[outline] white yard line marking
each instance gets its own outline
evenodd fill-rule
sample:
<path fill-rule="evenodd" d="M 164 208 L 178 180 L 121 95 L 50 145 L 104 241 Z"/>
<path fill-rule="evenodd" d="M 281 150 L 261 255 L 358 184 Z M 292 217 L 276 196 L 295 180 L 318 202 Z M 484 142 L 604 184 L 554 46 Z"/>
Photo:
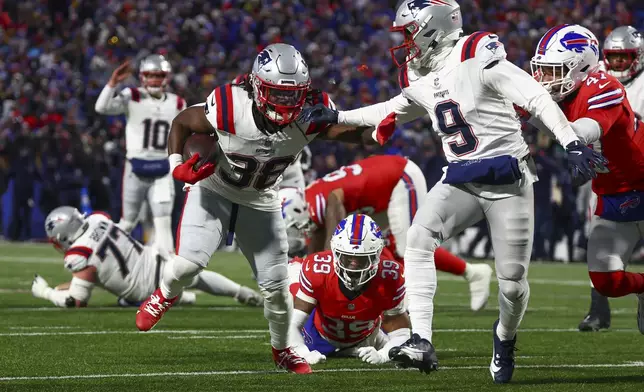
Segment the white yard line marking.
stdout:
<path fill-rule="evenodd" d="M 22 294 L 29 293 L 32 291 L 28 289 L 10 289 L 0 288 L 0 293 L 5 294 Z"/>
<path fill-rule="evenodd" d="M 259 338 L 268 338 L 268 333 L 261 335 L 252 335 L 254 334 L 246 335 L 234 335 L 212 336 L 169 336 L 168 339 L 178 340 L 197 339 L 236 339 Z"/>
<path fill-rule="evenodd" d="M 153 334 L 184 335 L 196 335 L 217 334 L 254 333 L 268 333 L 267 330 L 256 329 L 252 330 L 153 330 L 148 332 L 116 330 L 82 331 L 56 332 L 41 331 L 35 332 L 16 332 L 0 333 L 0 337 L 21 337 L 38 336 L 93 335 L 127 335 L 136 334 L 140 335 Z M 528 328 L 518 330 L 522 333 L 559 333 L 564 332 L 575 333 L 579 333 L 578 329 L 574 328 Z M 434 329 L 434 333 L 490 333 L 490 328 L 471 328 L 469 329 Z M 611 329 L 610 332 L 615 332 L 632 333 L 638 331 L 635 329 Z"/>
<path fill-rule="evenodd" d="M 76 329 L 85 328 L 81 326 L 11 326 L 7 328 L 13 330 L 31 330 L 42 329 L 46 330 L 53 329 Z"/>
<path fill-rule="evenodd" d="M 259 375 L 281 374 L 285 374 L 285 372 L 270 370 L 263 371 L 259 370 L 250 370 L 248 371 L 213 371 L 191 372 L 175 372 L 141 373 L 105 374 L 73 375 L 53 376 L 26 376 L 0 377 L 0 381 L 15 381 L 48 380 L 87 379 L 112 378 L 164 377 L 173 377 L 182 376 L 186 377 L 205 376 Z M 625 362 L 627 363 L 607 364 L 554 364 L 532 365 L 517 366 L 517 368 L 533 369 L 552 368 L 558 369 L 569 368 L 629 368 L 644 367 L 644 362 Z M 378 372 L 389 371 L 393 372 L 404 371 L 418 371 L 414 369 L 379 368 L 348 368 L 344 369 L 322 369 L 314 371 L 316 373 L 329 373 Z M 439 370 L 477 370 L 488 369 L 488 366 L 442 366 Z"/>
<path fill-rule="evenodd" d="M 46 307 L 18 307 L 0 308 L 0 313 L 7 312 L 39 312 L 43 311 L 48 312 L 64 312 L 69 311 L 69 309 L 54 307 L 56 306 L 48 306 Z M 245 306 L 210 306 L 206 308 L 199 307 L 198 309 L 202 310 L 227 311 L 255 311 L 260 308 Z M 103 306 L 91 307 L 87 308 L 92 311 L 111 311 L 132 312 L 136 310 L 136 307 L 121 307 L 114 305 L 116 306 Z M 173 312 L 192 309 L 195 307 L 188 305 L 178 305 L 177 307 L 173 307 Z"/>
<path fill-rule="evenodd" d="M 51 257 L 47 256 L 45 257 L 23 256 L 8 256 L 0 256 L 0 262 L 8 262 L 31 263 L 59 263 L 63 265 L 62 261 L 62 257 Z"/>

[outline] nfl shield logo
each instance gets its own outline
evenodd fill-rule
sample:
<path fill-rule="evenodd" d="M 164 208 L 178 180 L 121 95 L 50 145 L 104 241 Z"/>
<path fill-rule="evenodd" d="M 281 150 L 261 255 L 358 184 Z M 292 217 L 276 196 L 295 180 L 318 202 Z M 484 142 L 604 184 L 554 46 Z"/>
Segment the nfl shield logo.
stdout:
<path fill-rule="evenodd" d="M 348 309 L 350 310 L 354 310 L 355 309 L 355 305 L 353 303 L 349 303 L 348 305 Z"/>

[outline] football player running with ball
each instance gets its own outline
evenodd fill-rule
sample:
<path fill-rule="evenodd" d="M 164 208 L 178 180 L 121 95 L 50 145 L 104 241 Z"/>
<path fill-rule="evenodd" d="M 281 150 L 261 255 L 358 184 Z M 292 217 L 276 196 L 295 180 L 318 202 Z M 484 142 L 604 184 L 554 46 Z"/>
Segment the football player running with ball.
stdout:
<path fill-rule="evenodd" d="M 250 76 L 238 84 L 226 84 L 216 88 L 203 104 L 187 108 L 173 120 L 168 148 L 171 171 L 175 179 L 194 185 L 189 188 L 177 232 L 176 253 L 167 264 L 158 290 L 140 307 L 136 317 L 136 326 L 143 331 L 150 330 L 174 303 L 183 286 L 208 265 L 211 257 L 224 238 L 230 244 L 235 234 L 239 247 L 254 271 L 264 302 L 264 315 L 268 321 L 274 362 L 280 368 L 297 373 L 311 373 L 310 366 L 288 346 L 288 330 L 292 303 L 288 289 L 286 229 L 277 195 L 277 182 L 283 172 L 310 141 L 317 137 L 352 142 L 372 142 L 371 129 L 325 124 L 312 124 L 296 120 L 305 104 L 321 104 L 333 110 L 335 106 L 326 93 L 311 89 L 308 67 L 301 55 L 293 46 L 279 43 L 268 46 L 257 55 Z M 201 157 L 197 154 L 183 162 L 184 145 L 191 133 L 216 134 L 217 141 L 214 146 L 216 158 L 195 166 Z"/>
<path fill-rule="evenodd" d="M 404 267 L 396 261 L 391 253 L 385 249 L 380 228 L 368 215 L 353 214 L 340 221 L 331 239 L 331 250 L 311 254 L 303 259 L 295 258 L 289 263 L 290 288 L 294 303 L 294 309 L 291 324 L 290 337 L 294 350 L 311 364 L 322 362 L 328 356 L 359 357 L 367 363 L 380 364 L 390 361 L 388 352 L 392 347 L 403 344 L 410 337 L 410 324 L 405 305 Z"/>
<path fill-rule="evenodd" d="M 172 93 L 165 91 L 172 69 L 170 64 L 162 55 L 149 55 L 142 60 L 139 69 L 139 75 L 142 83 L 141 87 L 126 88 L 115 94 L 116 86 L 131 74 L 129 62 L 125 62 L 115 70 L 107 84 L 101 92 L 95 104 L 96 113 L 111 115 L 125 114 L 127 118 L 126 131 L 126 161 L 124 166 L 122 190 L 122 215 L 117 225 L 129 234 L 136 225 L 139 214 L 145 201 L 149 204 L 152 212 L 155 234 L 155 244 L 166 255 L 173 253 L 174 243 L 171 226 L 171 215 L 174 202 L 174 186 L 167 159 L 167 150 L 168 136 L 172 119 L 186 107 L 184 99 Z"/>
<path fill-rule="evenodd" d="M 490 371 L 495 383 L 506 383 L 511 380 L 515 364 L 514 354 L 518 328 L 527 307 L 529 296 L 527 277 L 534 232 L 534 207 L 533 184 L 537 179 L 535 166 L 521 132 L 521 127 L 512 103 L 537 116 L 566 148 L 572 172 L 586 180 L 596 176 L 593 167 L 602 163 L 603 158 L 580 142 L 562 112 L 546 90 L 528 74 L 506 60 L 505 50 L 497 35 L 481 31 L 464 36 L 460 8 L 455 0 L 406 0 L 399 3 L 392 31 L 404 34 L 403 43 L 391 50 L 394 61 L 401 69 L 399 78 L 402 93 L 388 101 L 355 110 L 340 112 L 319 105 L 303 114 L 304 120 L 378 126 L 377 139 L 384 144 L 393 133 L 396 123 L 405 123 L 428 113 L 435 130 L 441 138 L 448 165 L 441 181 L 429 191 L 407 234 L 405 261 L 408 302 L 413 335 L 404 345 L 391 349 L 392 360 L 430 372 L 438 364 L 432 343 L 433 298 L 436 290 L 436 273 L 434 253 L 441 243 L 487 217 L 494 251 L 496 272 L 499 284 L 499 319 L 493 325 L 493 350 Z"/>
<path fill-rule="evenodd" d="M 609 161 L 606 170 L 602 170 L 592 182 L 592 191 L 598 198 L 591 224 L 588 241 L 587 262 L 591 281 L 599 294 L 610 297 L 619 297 L 635 293 L 639 299 L 637 322 L 640 332 L 644 334 L 644 274 L 625 272 L 625 266 L 644 231 L 644 204 L 640 203 L 644 196 L 644 138 L 637 137 L 643 126 L 631 107 L 624 86 L 612 75 L 599 69 L 597 40 L 593 33 L 580 25 L 559 25 L 549 30 L 540 41 L 531 63 L 534 76 L 550 93 L 562 108 L 576 133 L 584 144 L 592 144 L 595 151 L 601 151 Z"/>

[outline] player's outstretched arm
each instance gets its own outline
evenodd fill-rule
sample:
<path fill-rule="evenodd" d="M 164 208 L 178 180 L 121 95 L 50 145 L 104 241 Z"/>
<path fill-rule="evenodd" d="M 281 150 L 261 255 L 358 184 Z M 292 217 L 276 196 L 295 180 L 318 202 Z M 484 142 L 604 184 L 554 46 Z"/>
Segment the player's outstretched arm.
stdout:
<path fill-rule="evenodd" d="M 404 302 L 401 306 L 396 308 L 403 311 L 399 314 L 397 310 L 393 310 L 395 314 L 391 314 L 385 313 L 381 327 L 387 335 L 389 339 L 379 350 L 374 347 L 365 347 L 358 349 L 358 356 L 365 362 L 375 365 L 385 363 L 390 361 L 389 352 L 391 348 L 402 345 L 409 339 L 411 334 L 410 330 L 411 326 L 409 318 L 407 314 L 404 310 Z"/>
<path fill-rule="evenodd" d="M 394 112 L 396 115 L 396 123 L 403 124 L 416 119 L 426 114 L 425 109 L 409 100 L 402 94 L 402 93 L 389 100 L 354 110 L 342 111 L 338 111 L 338 124 L 365 126 L 371 126 L 376 127 L 388 116 Z"/>
<path fill-rule="evenodd" d="M 74 275 L 68 289 L 64 290 L 58 290 L 50 287 L 44 278 L 40 277 L 39 275 L 35 275 L 32 285 L 32 293 L 35 297 L 48 300 L 58 307 L 85 307 L 90 299 L 92 290 L 95 285 L 94 281 L 95 277 L 95 269 L 89 267 L 81 271 L 74 273 Z"/>
<path fill-rule="evenodd" d="M 326 250 L 330 249 L 330 241 L 335 231 L 335 228 L 342 219 L 346 218 L 347 214 L 344 204 L 344 190 L 340 188 L 332 191 L 327 198 L 327 202 L 325 220 L 325 225 L 326 235 L 324 245 L 324 249 Z"/>
<path fill-rule="evenodd" d="M 95 111 L 100 114 L 111 115 L 119 115 L 127 112 L 127 108 L 128 102 L 131 98 L 131 90 L 127 89 L 123 90 L 117 95 L 114 94 L 118 84 L 130 76 L 132 72 L 129 66 L 129 62 L 127 61 L 114 70 L 108 82 L 99 95 L 95 104 Z"/>
<path fill-rule="evenodd" d="M 312 365 L 326 361 L 326 357 L 317 351 L 310 351 L 306 345 L 302 336 L 301 331 L 310 315 L 313 311 L 315 307 L 315 304 L 302 300 L 296 296 L 294 298 L 293 311 L 289 326 L 289 346 L 295 350 L 297 354 L 304 358 L 308 363 Z"/>

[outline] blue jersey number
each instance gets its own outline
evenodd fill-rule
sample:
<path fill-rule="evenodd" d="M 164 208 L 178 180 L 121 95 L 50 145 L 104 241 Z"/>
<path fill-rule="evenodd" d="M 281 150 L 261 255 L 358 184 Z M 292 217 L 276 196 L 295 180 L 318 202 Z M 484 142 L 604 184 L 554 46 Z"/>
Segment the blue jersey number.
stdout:
<path fill-rule="evenodd" d="M 459 104 L 451 100 L 437 104 L 435 108 L 435 113 L 438 120 L 438 126 L 442 133 L 449 135 L 460 134 L 463 140 L 462 142 L 450 142 L 449 146 L 452 152 L 457 156 L 462 156 L 471 153 L 477 149 L 479 142 L 478 138 L 475 136 L 471 127 L 465 120 L 460 110 Z"/>

